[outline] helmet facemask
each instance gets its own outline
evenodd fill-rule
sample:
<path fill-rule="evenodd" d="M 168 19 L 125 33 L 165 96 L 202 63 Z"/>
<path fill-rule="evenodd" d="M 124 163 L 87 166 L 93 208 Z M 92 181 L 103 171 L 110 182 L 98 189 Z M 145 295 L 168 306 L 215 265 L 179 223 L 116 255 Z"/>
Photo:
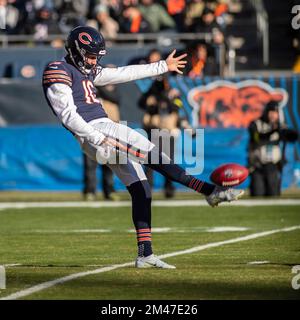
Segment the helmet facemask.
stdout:
<path fill-rule="evenodd" d="M 66 44 L 66 48 L 70 58 L 73 63 L 81 72 L 85 74 L 89 74 L 92 72 L 97 73 L 97 70 L 101 70 L 100 64 L 100 60 L 106 53 L 104 40 L 101 34 L 98 33 L 98 31 L 90 27 L 77 27 L 71 31 Z M 92 63 L 92 64 L 88 62 L 89 56 L 96 57 L 97 59 L 96 63 Z"/>
<path fill-rule="evenodd" d="M 68 48 L 68 52 L 73 63 L 79 68 L 82 73 L 88 74 L 92 72 L 92 71 L 96 71 L 100 66 L 100 61 L 102 57 L 106 54 L 106 50 L 102 50 L 97 54 L 91 52 L 87 52 L 84 48 L 80 48 L 77 41 L 75 41 L 76 48 L 77 54 L 71 53 L 73 52 L 69 49 Z M 97 63 L 92 65 L 87 62 L 88 58 L 87 55 L 92 55 L 97 57 Z"/>

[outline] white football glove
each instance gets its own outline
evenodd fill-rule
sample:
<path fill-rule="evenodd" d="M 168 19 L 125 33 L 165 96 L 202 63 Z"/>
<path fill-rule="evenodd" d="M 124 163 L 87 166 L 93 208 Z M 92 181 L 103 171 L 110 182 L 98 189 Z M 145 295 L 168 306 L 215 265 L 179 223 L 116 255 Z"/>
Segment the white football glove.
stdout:
<path fill-rule="evenodd" d="M 113 147 L 105 143 L 104 143 L 99 146 L 97 146 L 96 158 L 98 163 L 105 164 L 109 163 L 112 164 L 116 163 L 116 149 Z"/>

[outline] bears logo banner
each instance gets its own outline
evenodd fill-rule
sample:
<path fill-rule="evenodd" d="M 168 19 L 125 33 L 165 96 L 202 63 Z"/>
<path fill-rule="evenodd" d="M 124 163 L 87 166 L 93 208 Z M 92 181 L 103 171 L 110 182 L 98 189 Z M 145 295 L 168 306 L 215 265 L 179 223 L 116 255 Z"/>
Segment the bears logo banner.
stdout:
<path fill-rule="evenodd" d="M 288 100 L 288 94 L 285 89 L 277 88 L 273 88 L 269 85 L 259 80 L 248 80 L 235 83 L 230 81 L 218 80 L 203 86 L 198 86 L 190 90 L 187 95 L 187 100 L 193 109 L 192 116 L 193 114 L 192 122 L 194 126 L 207 127 L 205 126 L 216 127 L 224 127 L 247 128 L 252 121 L 260 117 L 266 104 L 272 101 L 278 102 L 281 109 L 285 106 Z M 283 113 L 281 111 L 281 120 L 284 121 Z"/>

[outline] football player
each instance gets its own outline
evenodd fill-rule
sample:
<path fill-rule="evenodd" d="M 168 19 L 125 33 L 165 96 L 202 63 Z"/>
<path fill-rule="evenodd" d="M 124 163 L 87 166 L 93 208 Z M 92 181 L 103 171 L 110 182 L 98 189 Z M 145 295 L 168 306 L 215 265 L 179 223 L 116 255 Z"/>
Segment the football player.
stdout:
<path fill-rule="evenodd" d="M 112 68 L 102 68 L 99 61 L 106 53 L 105 42 L 101 34 L 91 27 L 79 26 L 71 31 L 66 42 L 67 56 L 62 60 L 49 63 L 46 67 L 43 74 L 43 88 L 46 99 L 55 114 L 66 128 L 71 131 L 80 144 L 83 151 L 91 158 L 101 163 L 106 163 L 127 187 L 132 199 L 132 216 L 137 235 L 138 255 L 136 261 L 136 267 L 141 268 L 149 267 L 168 268 L 176 268 L 164 262 L 153 254 L 151 242 L 151 194 L 149 185 L 141 164 L 143 163 L 170 179 L 205 195 L 208 202 L 211 206 L 216 206 L 219 202 L 236 200 L 242 195 L 244 191 L 229 188 L 225 189 L 200 180 L 188 174 L 164 154 L 160 152 L 158 147 L 136 131 L 122 124 L 114 122 L 109 119 L 96 96 L 95 86 L 101 86 L 126 82 L 149 77 L 157 76 L 171 71 L 181 74 L 186 63 L 185 58 L 186 54 L 175 57 L 175 50 L 165 59 L 155 63 Z M 119 158 L 117 162 L 112 162 L 115 158 Z"/>

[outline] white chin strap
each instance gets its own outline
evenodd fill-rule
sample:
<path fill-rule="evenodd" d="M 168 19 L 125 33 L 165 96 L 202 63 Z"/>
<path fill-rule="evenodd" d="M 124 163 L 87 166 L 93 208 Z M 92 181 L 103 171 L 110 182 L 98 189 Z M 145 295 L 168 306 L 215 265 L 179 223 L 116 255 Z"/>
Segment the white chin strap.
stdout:
<path fill-rule="evenodd" d="M 83 67 L 84 71 L 86 74 L 90 74 L 92 70 L 92 69 L 93 68 L 89 69 Z"/>

